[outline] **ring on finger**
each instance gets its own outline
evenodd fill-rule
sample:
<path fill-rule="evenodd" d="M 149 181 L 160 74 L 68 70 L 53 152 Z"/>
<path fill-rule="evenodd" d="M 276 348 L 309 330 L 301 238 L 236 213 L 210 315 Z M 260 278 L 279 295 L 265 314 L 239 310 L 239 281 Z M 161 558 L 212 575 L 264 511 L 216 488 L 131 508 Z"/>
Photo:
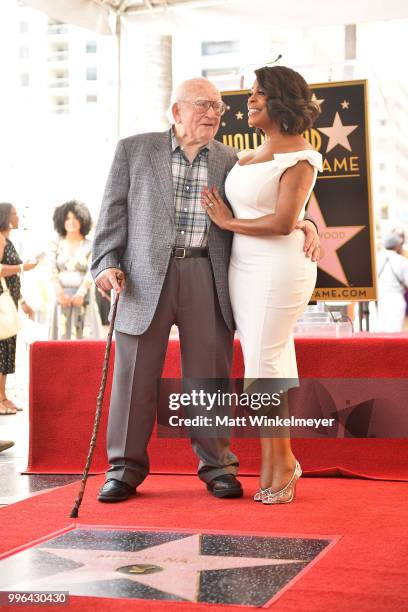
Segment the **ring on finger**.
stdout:
<path fill-rule="evenodd" d="M 208 207 L 210 207 L 210 208 L 214 206 L 214 203 L 210 202 L 209 201 Z"/>

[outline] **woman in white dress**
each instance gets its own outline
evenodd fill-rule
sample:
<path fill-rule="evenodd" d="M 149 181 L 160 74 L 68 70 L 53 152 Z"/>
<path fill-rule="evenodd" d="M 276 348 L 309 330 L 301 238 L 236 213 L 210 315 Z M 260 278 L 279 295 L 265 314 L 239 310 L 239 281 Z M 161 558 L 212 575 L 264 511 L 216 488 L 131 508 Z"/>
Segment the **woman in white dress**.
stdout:
<path fill-rule="evenodd" d="M 316 281 L 317 263 L 304 254 L 304 233 L 295 226 L 303 218 L 306 204 L 310 196 L 322 163 L 321 155 L 312 148 L 302 133 L 313 124 L 319 113 L 318 107 L 311 99 L 311 92 L 302 76 L 288 68 L 277 66 L 255 70 L 256 78 L 248 103 L 248 122 L 250 126 L 263 131 L 266 138 L 264 143 L 255 150 L 243 152 L 227 178 L 225 191 L 233 212 L 221 199 L 215 188 L 203 190 L 203 204 L 211 220 L 221 228 L 234 232 L 229 272 L 229 289 L 234 316 L 243 352 L 246 379 L 262 379 L 269 378 L 290 379 L 297 378 L 297 366 L 292 332 L 297 320 L 310 300 Z M 260 476 L 260 488 L 253 499 L 267 504 L 288 503 L 294 499 L 296 482 L 301 474 L 301 468 L 292 452 L 289 437 L 261 437 L 262 458 Z"/>

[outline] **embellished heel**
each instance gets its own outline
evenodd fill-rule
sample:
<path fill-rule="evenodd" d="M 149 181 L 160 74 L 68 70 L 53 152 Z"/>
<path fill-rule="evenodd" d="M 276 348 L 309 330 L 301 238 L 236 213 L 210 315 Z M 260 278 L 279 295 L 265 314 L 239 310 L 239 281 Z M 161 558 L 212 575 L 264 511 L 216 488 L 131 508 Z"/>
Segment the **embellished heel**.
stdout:
<path fill-rule="evenodd" d="M 273 492 L 269 489 L 263 496 L 261 500 L 263 504 L 268 505 L 290 503 L 295 499 L 296 491 L 296 484 L 302 473 L 302 471 L 299 463 L 296 460 L 295 468 L 292 476 L 287 485 L 277 492 Z"/>
<path fill-rule="evenodd" d="M 266 488 L 264 489 L 260 487 L 258 491 L 254 494 L 253 499 L 256 502 L 262 502 L 263 498 L 269 494 L 272 494 L 272 492 L 270 488 Z"/>

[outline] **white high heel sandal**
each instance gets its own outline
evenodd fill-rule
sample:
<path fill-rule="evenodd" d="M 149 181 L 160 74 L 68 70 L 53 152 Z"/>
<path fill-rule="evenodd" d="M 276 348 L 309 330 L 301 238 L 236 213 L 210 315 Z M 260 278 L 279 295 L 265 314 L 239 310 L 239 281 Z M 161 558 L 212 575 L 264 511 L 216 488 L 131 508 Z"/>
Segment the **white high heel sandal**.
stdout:
<path fill-rule="evenodd" d="M 290 503 L 295 499 L 296 491 L 296 484 L 302 473 L 301 467 L 298 461 L 296 462 L 293 474 L 289 482 L 280 491 L 274 492 L 270 489 L 261 489 L 254 497 L 262 491 L 262 497 L 254 501 L 261 501 L 263 504 L 268 505 Z"/>

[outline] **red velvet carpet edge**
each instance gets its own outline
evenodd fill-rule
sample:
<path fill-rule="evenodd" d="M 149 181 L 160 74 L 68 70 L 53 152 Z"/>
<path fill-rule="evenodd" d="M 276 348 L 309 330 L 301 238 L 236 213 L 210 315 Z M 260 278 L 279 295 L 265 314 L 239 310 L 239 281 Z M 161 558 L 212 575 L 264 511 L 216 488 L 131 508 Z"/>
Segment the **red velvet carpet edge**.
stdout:
<path fill-rule="evenodd" d="M 246 496 L 240 500 L 217 500 L 207 493 L 203 485 L 194 476 L 150 476 L 141 487 L 137 495 L 124 503 L 113 505 L 97 503 L 95 496 L 104 479 L 98 476 L 89 480 L 78 521 L 68 518 L 78 490 L 78 482 L 12 505 L 1 510 L 1 552 L 5 552 L 64 528 L 73 523 L 151 528 L 198 529 L 284 535 L 338 535 L 342 537 L 331 550 L 278 599 L 271 609 L 288 612 L 320 612 L 328 609 L 334 612 L 348 610 L 363 612 L 405 610 L 408 593 L 408 578 L 406 564 L 408 548 L 408 512 L 406 504 L 408 485 L 403 483 L 324 478 L 301 479 L 296 500 L 292 505 L 268 507 L 252 502 L 250 496 L 257 486 L 256 478 L 242 478 Z M 94 609 L 119 611 L 131 608 L 143 612 L 172 611 L 221 612 L 242 611 L 249 608 L 136 600 L 119 600 L 71 597 L 69 610 L 89 611 Z"/>
<path fill-rule="evenodd" d="M 35 342 L 30 348 L 30 451 L 26 473 L 82 473 L 89 446 L 101 373 L 105 345 L 102 341 L 59 342 Z M 304 377 L 408 377 L 408 336 L 389 335 L 335 339 L 296 339 L 296 349 L 300 375 Z M 305 473 L 320 475 L 337 473 L 362 477 L 395 480 L 408 480 L 408 440 L 392 439 L 323 439 L 319 440 L 294 440 L 294 449 L 302 464 Z M 195 474 L 197 462 L 188 441 L 158 439 L 154 434 L 150 443 L 151 471 L 157 473 Z M 101 426 L 92 468 L 94 474 L 103 472 L 107 465 L 105 438 L 114 352 L 113 345 Z M 234 446 L 241 463 L 240 474 L 257 475 L 259 467 L 259 440 L 234 440 Z M 164 377 L 180 377 L 179 342 L 171 341 L 168 348 L 164 372 Z M 233 376 L 242 376 L 243 366 L 240 345 L 235 342 Z"/>

